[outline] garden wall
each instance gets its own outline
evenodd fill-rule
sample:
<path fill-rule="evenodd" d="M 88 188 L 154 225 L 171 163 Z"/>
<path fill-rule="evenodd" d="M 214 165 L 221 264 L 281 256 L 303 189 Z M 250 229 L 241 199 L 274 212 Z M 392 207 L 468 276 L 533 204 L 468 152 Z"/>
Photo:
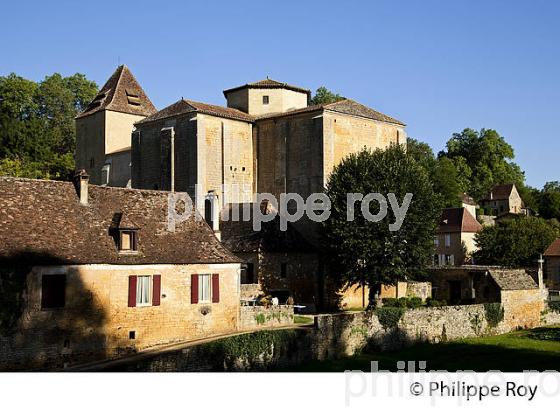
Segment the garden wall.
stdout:
<path fill-rule="evenodd" d="M 280 306 L 271 306 L 267 307 L 263 306 L 242 306 L 240 309 L 240 320 L 239 325 L 241 330 L 265 329 L 266 328 L 287 326 L 293 324 L 294 314 L 293 306 L 282 305 Z"/>

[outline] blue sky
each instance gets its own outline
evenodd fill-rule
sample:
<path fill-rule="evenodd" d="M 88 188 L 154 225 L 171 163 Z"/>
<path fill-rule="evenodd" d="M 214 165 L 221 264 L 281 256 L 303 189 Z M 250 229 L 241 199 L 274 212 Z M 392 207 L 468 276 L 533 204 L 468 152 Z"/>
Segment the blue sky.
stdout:
<path fill-rule="evenodd" d="M 560 138 L 556 123 L 560 116 L 560 2 L 550 1 L 368 1 L 362 2 L 286 1 L 270 3 L 262 1 L 209 2 L 195 1 L 113 1 L 87 2 L 5 2 L 2 7 L 0 76 L 13 72 L 36 81 L 56 71 L 66 75 L 81 72 L 102 85 L 120 62 L 129 66 L 156 106 L 162 108 L 182 97 L 211 103 L 225 104 L 221 90 L 267 77 L 314 89 L 322 85 L 406 122 L 409 136 L 428 142 L 438 152 L 453 133 L 464 128 L 495 128 L 515 148 L 517 162 L 525 169 L 528 184 L 540 187 L 548 180 L 560 180 Z"/>

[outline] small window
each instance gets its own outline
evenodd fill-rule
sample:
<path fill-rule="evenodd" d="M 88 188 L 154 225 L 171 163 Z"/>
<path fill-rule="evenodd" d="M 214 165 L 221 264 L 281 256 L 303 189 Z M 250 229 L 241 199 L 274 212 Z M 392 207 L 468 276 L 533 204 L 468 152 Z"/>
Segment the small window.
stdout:
<path fill-rule="evenodd" d="M 454 255 L 445 255 L 445 265 L 449 266 L 453 266 L 454 264 Z"/>
<path fill-rule="evenodd" d="M 137 276 L 136 300 L 136 306 L 151 306 L 151 299 L 152 277 L 150 276 Z"/>
<path fill-rule="evenodd" d="M 269 97 L 268 95 L 264 95 L 263 98 L 263 105 L 268 105 L 269 103 Z"/>
<path fill-rule="evenodd" d="M 287 265 L 286 263 L 282 263 L 281 266 L 281 278 L 285 279 L 287 276 Z"/>
<path fill-rule="evenodd" d="M 141 102 L 139 94 L 129 90 L 126 90 L 127 100 L 128 104 L 134 106 L 140 106 L 141 104 Z"/>
<path fill-rule="evenodd" d="M 54 275 L 42 275 L 41 302 L 42 309 L 61 308 L 65 306 L 66 275 L 62 274 L 58 274 Z"/>
<path fill-rule="evenodd" d="M 439 246 L 439 238 L 440 237 L 436 236 L 434 238 L 434 246 L 437 247 Z"/>
<path fill-rule="evenodd" d="M 120 233 L 119 247 L 119 251 L 126 252 L 137 252 L 137 232 L 133 230 L 121 230 Z"/>
<path fill-rule="evenodd" d="M 199 274 L 198 291 L 198 302 L 211 302 L 211 274 Z"/>
<path fill-rule="evenodd" d="M 451 235 L 449 234 L 445 234 L 445 245 L 446 247 L 450 247 L 451 245 Z"/>

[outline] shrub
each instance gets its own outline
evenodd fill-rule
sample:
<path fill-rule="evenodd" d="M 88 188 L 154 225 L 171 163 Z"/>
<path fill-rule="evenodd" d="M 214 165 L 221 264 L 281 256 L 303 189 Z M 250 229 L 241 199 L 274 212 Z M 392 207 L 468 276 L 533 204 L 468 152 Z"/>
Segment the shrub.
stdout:
<path fill-rule="evenodd" d="M 496 327 L 504 318 L 504 309 L 500 303 L 485 303 L 484 306 L 486 315 L 486 319 L 490 327 Z"/>
<path fill-rule="evenodd" d="M 380 323 L 385 330 L 392 329 L 397 327 L 399 321 L 402 317 L 404 315 L 405 309 L 401 307 L 382 307 L 374 310 L 378 318 Z"/>
<path fill-rule="evenodd" d="M 402 297 L 397 300 L 396 307 L 405 308 L 409 307 L 408 306 L 408 300 L 406 297 Z"/>
<path fill-rule="evenodd" d="M 447 302 L 444 300 L 439 301 L 431 298 L 427 298 L 426 301 L 426 305 L 429 307 L 438 307 L 447 306 Z"/>
<path fill-rule="evenodd" d="M 386 307 L 396 307 L 397 305 L 397 299 L 395 298 L 383 298 L 382 301 L 383 306 Z"/>
<path fill-rule="evenodd" d="M 407 300 L 407 307 L 413 309 L 420 307 L 423 305 L 422 299 L 418 297 L 412 297 Z"/>

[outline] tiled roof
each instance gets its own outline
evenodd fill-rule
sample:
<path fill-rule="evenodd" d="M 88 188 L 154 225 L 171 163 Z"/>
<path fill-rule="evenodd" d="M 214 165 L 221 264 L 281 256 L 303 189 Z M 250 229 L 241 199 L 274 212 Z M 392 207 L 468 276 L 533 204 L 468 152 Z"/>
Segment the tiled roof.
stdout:
<path fill-rule="evenodd" d="M 477 232 L 482 229 L 482 225 L 473 217 L 469 211 L 464 208 L 445 208 L 442 212 L 437 230 L 438 233 L 467 232 Z"/>
<path fill-rule="evenodd" d="M 228 93 L 235 91 L 246 88 L 253 88 L 260 89 L 258 88 L 270 89 L 281 88 L 303 93 L 310 95 L 311 91 L 310 90 L 277 81 L 268 78 L 256 82 L 244 84 L 244 85 L 225 90 L 223 92 L 226 97 Z"/>
<path fill-rule="evenodd" d="M 475 206 L 477 205 L 476 201 L 472 197 L 465 193 L 459 194 L 459 196 L 462 203 L 469 205 Z"/>
<path fill-rule="evenodd" d="M 220 106 L 208 104 L 182 99 L 159 111 L 148 117 L 141 120 L 137 124 L 145 123 L 159 120 L 184 114 L 197 112 L 199 113 L 212 115 L 220 117 L 238 120 L 248 122 L 253 122 L 254 118 L 248 114 L 236 109 Z"/>
<path fill-rule="evenodd" d="M 518 290 L 537 289 L 538 287 L 533 278 L 522 269 L 489 269 L 488 272 L 500 288 L 502 290 Z"/>
<path fill-rule="evenodd" d="M 204 221 L 192 217 L 176 225 L 175 233 L 167 229 L 168 192 L 94 186 L 89 184 L 89 205 L 80 205 L 74 185 L 69 182 L 0 177 L 0 260 L 22 261 L 26 263 L 63 264 L 151 264 L 238 263 L 239 259 L 224 248 Z M 138 253 L 129 255 L 119 254 L 114 239 L 109 233 L 117 226 L 138 229 Z"/>
<path fill-rule="evenodd" d="M 544 253 L 544 256 L 560 256 L 560 238 L 558 238 L 548 247 Z"/>
<path fill-rule="evenodd" d="M 345 99 L 333 103 L 310 106 L 281 113 L 266 114 L 256 117 L 257 120 L 275 118 L 294 115 L 302 113 L 324 110 L 334 112 L 362 117 L 379 121 L 392 123 L 404 126 L 403 122 L 372 109 L 351 99 Z"/>
<path fill-rule="evenodd" d="M 513 189 L 515 185 L 513 184 L 505 184 L 501 185 L 497 185 L 493 187 L 492 188 L 490 193 L 483 199 L 486 200 L 505 200 L 509 199 Z"/>
<path fill-rule="evenodd" d="M 94 99 L 83 112 L 79 114 L 76 118 L 84 117 L 103 110 L 109 110 L 138 115 L 148 116 L 156 112 L 157 110 L 152 103 L 126 65 L 120 65 L 98 93 Z"/>

